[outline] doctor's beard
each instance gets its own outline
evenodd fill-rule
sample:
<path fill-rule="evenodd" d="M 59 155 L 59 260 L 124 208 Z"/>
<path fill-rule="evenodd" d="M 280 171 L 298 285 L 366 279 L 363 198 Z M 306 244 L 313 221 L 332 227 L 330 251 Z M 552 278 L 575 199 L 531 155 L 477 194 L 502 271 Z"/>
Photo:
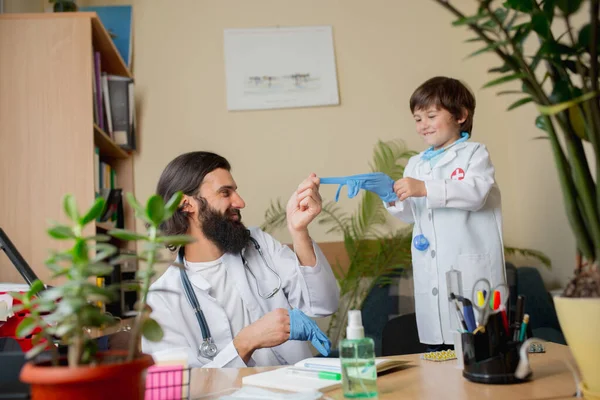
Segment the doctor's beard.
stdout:
<path fill-rule="evenodd" d="M 250 233 L 241 221 L 241 212 L 237 209 L 231 208 L 222 213 L 214 209 L 207 203 L 205 199 L 199 199 L 200 204 L 198 217 L 201 229 L 204 235 L 210 240 L 223 252 L 237 254 L 249 244 Z M 238 220 L 231 219 L 235 216 L 238 216 Z"/>

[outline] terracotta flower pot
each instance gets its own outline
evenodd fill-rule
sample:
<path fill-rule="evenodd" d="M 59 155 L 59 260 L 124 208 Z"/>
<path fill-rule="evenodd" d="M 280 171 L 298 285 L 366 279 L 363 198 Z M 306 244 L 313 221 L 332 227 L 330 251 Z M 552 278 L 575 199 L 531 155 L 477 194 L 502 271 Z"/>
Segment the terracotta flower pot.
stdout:
<path fill-rule="evenodd" d="M 83 399 L 90 400 L 121 399 L 144 399 L 145 377 L 145 370 L 155 363 L 150 355 L 144 354 L 131 362 L 118 362 L 72 368 L 65 366 L 52 367 L 49 362 L 38 364 L 29 361 L 23 368 L 20 375 L 20 380 L 31 385 L 31 395 L 33 400 Z M 127 352 L 115 351 L 108 351 L 100 354 L 99 359 L 118 357 L 124 361 Z"/>
<path fill-rule="evenodd" d="M 568 345 L 577 363 L 583 379 L 583 388 L 587 394 L 585 398 L 597 398 L 591 396 L 600 396 L 600 364 L 598 360 L 600 356 L 600 341 L 597 336 L 600 331 L 600 298 L 576 298 L 554 297 L 556 309 L 560 324 Z"/>

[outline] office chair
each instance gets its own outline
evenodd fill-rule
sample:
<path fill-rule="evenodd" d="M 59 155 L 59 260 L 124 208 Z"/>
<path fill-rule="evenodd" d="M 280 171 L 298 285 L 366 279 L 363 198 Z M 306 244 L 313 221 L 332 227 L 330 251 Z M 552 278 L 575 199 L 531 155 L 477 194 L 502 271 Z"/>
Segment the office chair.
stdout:
<path fill-rule="evenodd" d="M 409 354 L 422 353 L 426 351 L 428 345 L 422 344 L 419 340 L 416 319 L 416 314 L 412 313 L 391 319 L 385 326 L 382 336 L 382 356 L 400 355 Z"/>
<path fill-rule="evenodd" d="M 29 385 L 19 381 L 19 375 L 22 368 L 26 361 L 25 356 L 16 340 L 9 338 L 0 338 L 0 399 L 4 400 L 11 399 L 29 399 Z"/>

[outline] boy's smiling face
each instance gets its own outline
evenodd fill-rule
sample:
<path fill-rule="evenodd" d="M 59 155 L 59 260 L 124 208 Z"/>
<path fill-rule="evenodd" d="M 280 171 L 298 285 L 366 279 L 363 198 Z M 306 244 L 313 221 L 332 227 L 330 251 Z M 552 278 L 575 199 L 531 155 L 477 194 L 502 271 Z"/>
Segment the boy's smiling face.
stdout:
<path fill-rule="evenodd" d="M 427 145 L 433 146 L 435 150 L 448 146 L 460 138 L 460 126 L 466 119 L 466 111 L 460 119 L 455 119 L 453 115 L 445 109 L 434 106 L 421 109 L 415 109 L 413 116 L 415 120 L 417 133 L 421 136 Z"/>

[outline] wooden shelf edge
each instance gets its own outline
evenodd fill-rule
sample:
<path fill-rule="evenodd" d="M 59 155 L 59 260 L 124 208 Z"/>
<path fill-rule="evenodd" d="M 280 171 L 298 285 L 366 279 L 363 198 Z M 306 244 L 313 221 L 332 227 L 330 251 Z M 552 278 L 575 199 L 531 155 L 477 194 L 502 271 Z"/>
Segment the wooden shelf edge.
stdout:
<path fill-rule="evenodd" d="M 109 136 L 108 134 L 101 129 L 98 125 L 94 123 L 94 143 L 100 150 L 100 156 L 105 156 L 119 158 L 129 158 L 130 155 L 124 150 L 117 145 Z"/>
<path fill-rule="evenodd" d="M 97 229 L 99 228 L 103 230 L 107 231 L 111 230 L 116 229 L 116 225 L 114 223 L 106 222 L 96 222 L 96 224 L 95 224 Z"/>
<path fill-rule="evenodd" d="M 105 48 L 107 47 L 110 48 L 114 58 L 118 64 L 118 70 L 113 71 L 129 78 L 133 79 L 133 75 L 125 63 L 108 32 L 104 26 L 101 22 L 96 12 L 92 12 L 92 31 L 99 35 L 98 40 L 103 43 Z"/>

